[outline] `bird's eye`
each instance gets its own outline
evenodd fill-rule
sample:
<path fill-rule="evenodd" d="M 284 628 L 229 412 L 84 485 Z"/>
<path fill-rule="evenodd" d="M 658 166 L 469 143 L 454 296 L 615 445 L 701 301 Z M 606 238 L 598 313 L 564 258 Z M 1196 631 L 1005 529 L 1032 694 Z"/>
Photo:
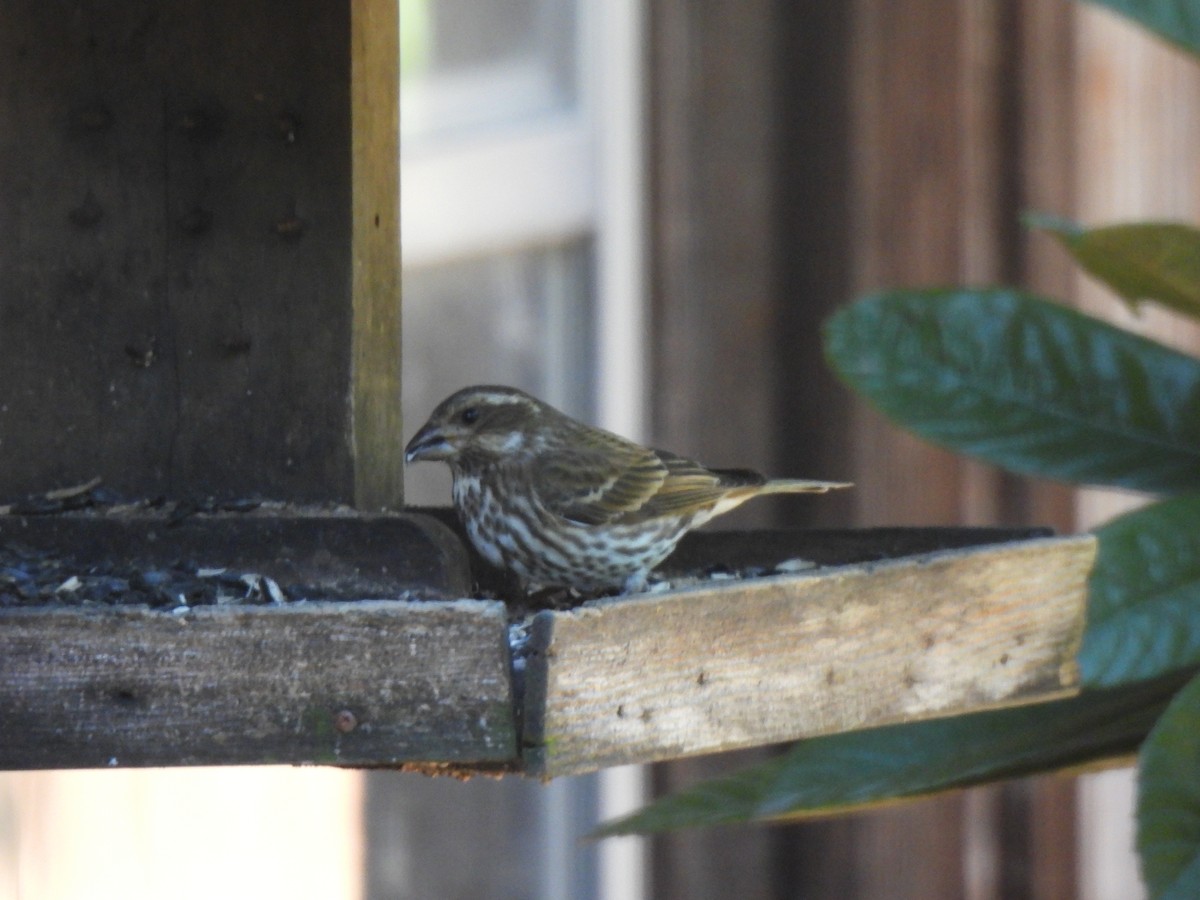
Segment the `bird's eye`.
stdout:
<path fill-rule="evenodd" d="M 461 412 L 460 419 L 465 424 L 472 424 L 478 420 L 480 413 L 479 409 L 476 407 L 469 407 Z"/>

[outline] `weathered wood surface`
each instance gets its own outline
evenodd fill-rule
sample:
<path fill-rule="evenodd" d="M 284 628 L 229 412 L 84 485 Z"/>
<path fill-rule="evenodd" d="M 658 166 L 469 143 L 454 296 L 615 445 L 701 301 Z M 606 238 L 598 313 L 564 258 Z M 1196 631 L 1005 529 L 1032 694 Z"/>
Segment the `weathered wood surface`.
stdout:
<path fill-rule="evenodd" d="M 505 614 L 501 603 L 478 601 L 427 602 L 367 601 L 260 607 L 203 607 L 176 614 L 133 607 L 70 609 L 41 608 L 0 610 L 0 769 L 287 763 L 375 765 L 417 761 L 477 763 L 510 761 L 517 755 Z"/>
<path fill-rule="evenodd" d="M 524 743 L 527 771 L 546 778 L 622 764 L 678 757 L 1038 700 L 1071 693 L 1079 682 L 1074 657 L 1083 627 L 1087 577 L 1096 551 L 1093 537 L 1042 539 L 680 591 L 665 596 L 603 602 L 566 613 L 543 612 L 534 619 L 527 648 Z"/>

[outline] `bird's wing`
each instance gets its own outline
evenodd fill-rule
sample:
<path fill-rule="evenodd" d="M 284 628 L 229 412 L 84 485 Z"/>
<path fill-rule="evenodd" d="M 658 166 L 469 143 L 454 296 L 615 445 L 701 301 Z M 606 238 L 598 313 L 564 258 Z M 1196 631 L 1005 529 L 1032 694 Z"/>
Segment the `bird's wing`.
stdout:
<path fill-rule="evenodd" d="M 654 451 L 606 432 L 589 432 L 587 443 L 541 455 L 536 462 L 532 481 L 541 504 L 558 515 L 582 524 L 597 525 L 607 523 L 640 510 L 655 496 L 668 476 L 668 468 Z"/>
<path fill-rule="evenodd" d="M 638 517 L 651 518 L 664 515 L 681 515 L 708 508 L 716 504 L 733 489 L 740 487 L 756 487 L 766 481 L 760 474 L 747 470 L 713 470 L 691 460 L 663 451 L 654 451 L 667 468 L 667 475 L 661 487 L 639 512 Z"/>
<path fill-rule="evenodd" d="M 757 473 L 739 470 L 710 470 L 695 462 L 667 452 L 643 447 L 616 436 L 604 433 L 588 446 L 558 451 L 539 460 L 535 482 L 541 503 L 555 513 L 576 522 L 597 525 L 616 521 L 632 524 L 662 516 L 680 515 L 713 506 L 733 488 L 763 484 L 764 479 Z"/>

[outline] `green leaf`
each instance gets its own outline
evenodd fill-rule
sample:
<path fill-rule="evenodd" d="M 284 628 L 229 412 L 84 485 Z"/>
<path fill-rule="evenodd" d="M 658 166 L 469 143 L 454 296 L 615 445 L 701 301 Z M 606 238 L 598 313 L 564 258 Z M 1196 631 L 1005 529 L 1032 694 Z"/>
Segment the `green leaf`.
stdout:
<path fill-rule="evenodd" d="M 1073 223 L 1041 217 L 1030 216 L 1025 219 L 1035 226 L 1054 234 L 1090 274 L 1104 282 L 1134 307 L 1141 300 L 1154 301 L 1195 317 L 1200 317 L 1200 231 L 1187 225 L 1174 223 L 1133 223 L 1086 230 Z"/>
<path fill-rule="evenodd" d="M 1141 753 L 1137 843 L 1141 857 L 1144 877 L 1154 897 L 1200 897 L 1200 678 L 1196 678 L 1178 693 L 1148 737 Z"/>
<path fill-rule="evenodd" d="M 1200 7 L 1192 0 L 1088 0 L 1094 4 L 1107 7 L 1137 22 L 1149 30 L 1193 54 L 1200 55 Z"/>
<path fill-rule="evenodd" d="M 1119 757 L 1133 753 L 1186 677 L 1179 676 L 1083 694 L 1066 700 L 804 740 L 780 757 L 660 800 L 626 818 L 604 824 L 596 834 L 603 836 L 650 832 L 760 820 L 809 816 L 976 784 Z"/>
<path fill-rule="evenodd" d="M 1200 858 L 1195 857 L 1163 891 L 1155 894 L 1155 900 L 1196 900 L 1200 895 Z"/>
<path fill-rule="evenodd" d="M 1200 663 L 1200 495 L 1186 495 L 1139 509 L 1111 521 L 1096 531 L 1099 542 L 1097 561 L 1090 578 L 1088 621 L 1079 657 L 1083 682 L 1096 688 L 1154 677 L 1172 670 Z"/>
<path fill-rule="evenodd" d="M 894 420 L 937 444 L 979 457 L 1017 472 L 1069 481 L 1162 492 L 1200 489 L 1200 361 L 1072 310 L 1009 289 L 967 290 L 890 291 L 861 300 L 838 312 L 825 325 L 825 351 L 833 368 L 842 378 Z"/>

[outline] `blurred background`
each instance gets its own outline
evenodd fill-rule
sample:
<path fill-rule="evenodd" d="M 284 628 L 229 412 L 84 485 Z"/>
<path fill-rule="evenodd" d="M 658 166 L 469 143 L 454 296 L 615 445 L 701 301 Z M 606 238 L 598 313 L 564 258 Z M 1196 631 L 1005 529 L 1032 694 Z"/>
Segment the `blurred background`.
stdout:
<path fill-rule="evenodd" d="M 845 496 L 760 503 L 720 525 L 1047 524 L 1068 532 L 1096 524 L 1135 500 L 1020 480 L 945 454 L 896 431 L 835 384 L 821 361 L 819 325 L 833 308 L 874 287 L 1014 282 L 1196 350 L 1200 337 L 1148 314 L 1135 319 L 1078 274 L 1050 239 L 1021 230 L 1019 213 L 1034 209 L 1097 224 L 1134 219 L 1200 219 L 1200 80 L 1195 65 L 1106 11 L 1066 0 L 858 0 L 847 4 L 664 0 L 401 0 L 405 435 L 444 395 L 469 382 L 517 384 L 576 415 L 719 465 L 857 482 Z M 597 821 L 651 796 L 770 754 L 764 750 L 542 784 L 478 779 L 465 784 L 410 775 L 301 769 L 0 773 L 0 896 L 35 898 L 285 897 L 292 898 L 708 898 L 1133 899 L 1143 895 L 1132 850 L 1132 777 L 1127 769 L 1075 779 L 1040 778 L 814 824 L 710 830 L 651 840 L 590 844 L 579 839 Z M 425 466 L 408 473 L 408 503 L 446 504 L 450 485 L 444 467 Z"/>

